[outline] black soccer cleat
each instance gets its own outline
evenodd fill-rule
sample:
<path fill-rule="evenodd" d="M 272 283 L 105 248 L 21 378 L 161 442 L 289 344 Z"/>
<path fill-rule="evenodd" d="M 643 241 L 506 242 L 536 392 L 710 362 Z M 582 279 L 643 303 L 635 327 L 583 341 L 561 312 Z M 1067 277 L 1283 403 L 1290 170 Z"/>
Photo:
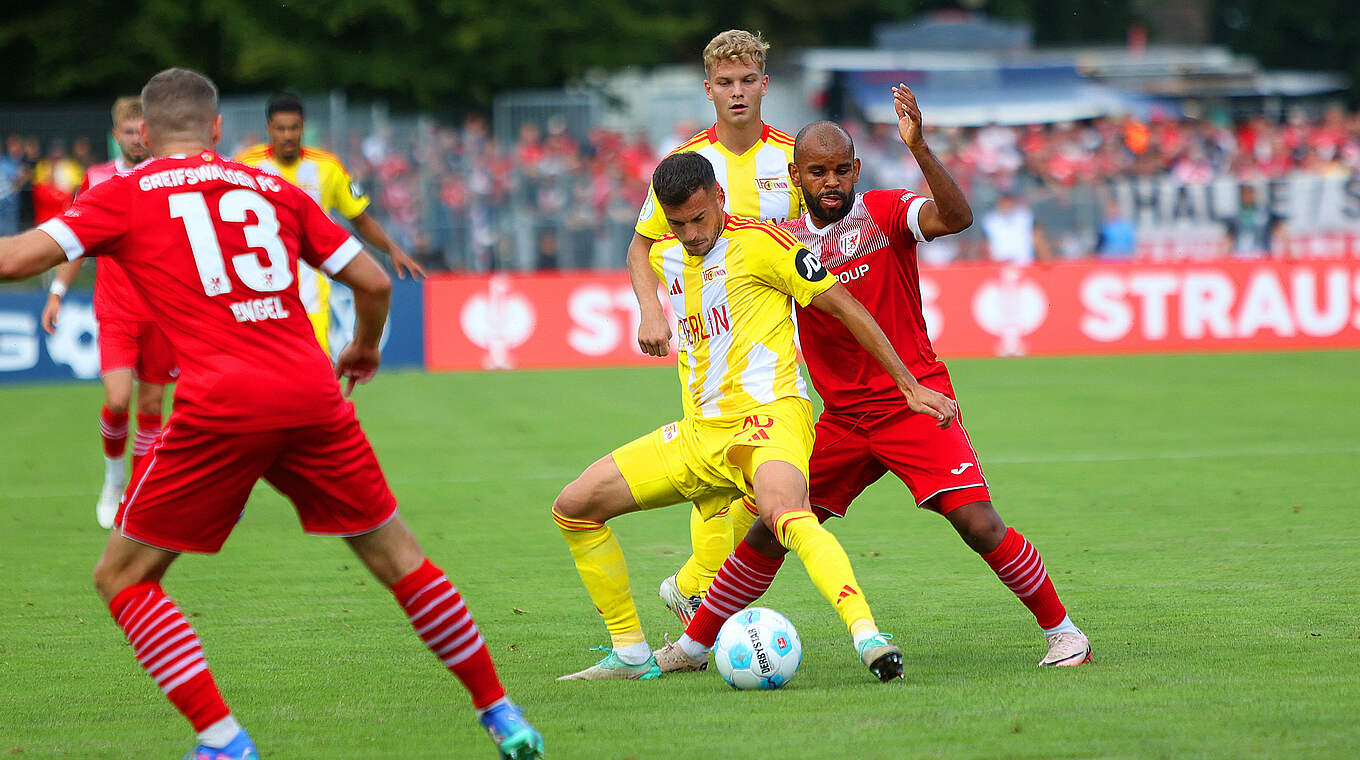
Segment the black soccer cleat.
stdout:
<path fill-rule="evenodd" d="M 858 649 L 862 661 L 874 676 L 882 682 L 904 678 L 904 670 L 901 650 L 889 641 L 893 635 L 880 633 L 862 642 Z"/>

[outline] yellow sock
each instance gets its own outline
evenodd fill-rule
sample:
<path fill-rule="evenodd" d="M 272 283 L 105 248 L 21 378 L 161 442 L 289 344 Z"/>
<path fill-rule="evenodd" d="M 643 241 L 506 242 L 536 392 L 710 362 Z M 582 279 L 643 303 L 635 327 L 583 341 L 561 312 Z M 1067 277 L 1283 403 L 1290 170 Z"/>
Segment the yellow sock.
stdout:
<path fill-rule="evenodd" d="M 776 536 L 784 546 L 798 555 L 815 586 L 833 606 L 852 634 L 868 625 L 874 625 L 870 609 L 856 580 L 848 557 L 835 537 L 820 524 L 812 512 L 804 510 L 795 510 L 782 514 L 776 522 Z"/>
<path fill-rule="evenodd" d="M 734 513 L 743 509 L 739 500 L 705 521 L 696 508 L 690 510 L 690 528 L 692 553 L 676 575 L 676 584 L 681 593 L 687 597 L 705 594 L 722 564 L 734 549 L 732 519 Z"/>
<path fill-rule="evenodd" d="M 760 518 L 753 502 L 745 498 L 735 502 L 730 505 L 732 533 L 733 540 L 732 545 L 734 551 L 737 544 L 743 540 L 756 520 Z"/>
<path fill-rule="evenodd" d="M 646 639 L 631 594 L 625 557 L 611 529 L 602 523 L 565 517 L 553 509 L 553 518 L 567 542 L 580 576 L 597 610 L 604 619 L 614 647 L 619 648 L 642 642 Z"/>

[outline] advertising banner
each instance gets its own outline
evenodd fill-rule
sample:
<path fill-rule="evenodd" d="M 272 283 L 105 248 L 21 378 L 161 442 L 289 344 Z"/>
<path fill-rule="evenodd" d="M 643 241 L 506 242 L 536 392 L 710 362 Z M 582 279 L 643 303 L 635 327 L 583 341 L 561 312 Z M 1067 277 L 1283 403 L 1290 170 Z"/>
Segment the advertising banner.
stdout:
<path fill-rule="evenodd" d="M 1360 258 L 1297 260 L 1224 260 L 1176 263 L 1117 263 L 1077 262 L 1020 268 L 991 265 L 959 265 L 921 270 L 922 301 L 932 340 L 942 358 L 964 357 L 1220 351 L 1360 347 Z M 639 311 L 625 272 L 554 275 L 435 276 L 426 282 L 426 364 L 432 370 L 614 366 L 660 362 L 641 354 L 635 342 Z"/>

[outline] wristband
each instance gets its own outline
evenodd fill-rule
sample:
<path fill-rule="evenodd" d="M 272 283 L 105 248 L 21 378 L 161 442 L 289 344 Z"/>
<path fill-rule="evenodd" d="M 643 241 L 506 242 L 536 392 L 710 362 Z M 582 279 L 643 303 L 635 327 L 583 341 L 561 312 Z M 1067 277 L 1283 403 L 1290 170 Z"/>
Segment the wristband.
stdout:
<path fill-rule="evenodd" d="M 64 297 L 68 290 L 67 286 L 58 280 L 54 280 L 49 289 L 49 293 L 60 298 Z"/>

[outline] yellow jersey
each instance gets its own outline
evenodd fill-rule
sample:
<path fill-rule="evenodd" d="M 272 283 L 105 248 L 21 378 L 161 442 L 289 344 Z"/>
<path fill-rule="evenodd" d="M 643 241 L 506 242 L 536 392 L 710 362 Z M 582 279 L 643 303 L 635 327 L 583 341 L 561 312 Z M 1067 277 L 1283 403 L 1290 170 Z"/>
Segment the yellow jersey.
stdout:
<path fill-rule="evenodd" d="M 735 155 L 718 141 L 716 124 L 679 146 L 668 155 L 684 152 L 696 152 L 708 159 L 714 167 L 717 180 L 725 192 L 725 212 L 748 218 L 777 222 L 798 217 L 805 211 L 803 195 L 789 177 L 788 164 L 792 162 L 794 139 L 786 133 L 765 125 L 760 140 L 742 155 Z M 669 226 L 650 186 L 635 229 L 637 233 L 652 240 L 657 240 L 669 232 Z"/>
<path fill-rule="evenodd" d="M 313 198 L 327 214 L 337 211 L 347 219 L 354 219 L 366 210 L 370 201 L 334 154 L 320 149 L 304 146 L 297 161 L 291 164 L 284 164 L 275 159 L 269 144 L 261 144 L 240 152 L 235 160 L 276 175 L 301 189 Z M 318 343 L 329 356 L 330 305 L 330 284 L 325 275 L 306 265 L 300 265 L 298 269 L 299 295 L 313 324 Z"/>
<path fill-rule="evenodd" d="M 808 399 L 807 387 L 798 367 L 791 299 L 804 306 L 837 281 L 791 234 L 769 223 L 730 215 L 713 247 L 704 257 L 689 254 L 673 235 L 664 235 L 651 246 L 650 263 L 668 293 L 677 320 L 678 362 L 685 417 L 718 418 L 744 415 L 759 406 L 790 396 Z"/>

